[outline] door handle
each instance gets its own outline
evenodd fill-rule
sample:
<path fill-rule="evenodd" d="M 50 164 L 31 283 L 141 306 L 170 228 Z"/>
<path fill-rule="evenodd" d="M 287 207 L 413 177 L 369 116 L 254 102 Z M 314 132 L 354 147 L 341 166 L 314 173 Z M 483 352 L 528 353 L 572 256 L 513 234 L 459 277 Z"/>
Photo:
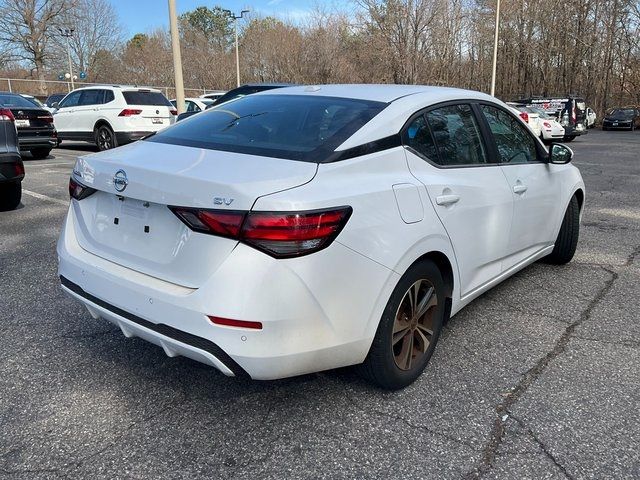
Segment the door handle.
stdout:
<path fill-rule="evenodd" d="M 459 195 L 451 194 L 447 194 L 449 195 L 441 195 L 436 197 L 436 202 L 438 205 L 445 206 L 457 203 L 460 199 Z"/>
<path fill-rule="evenodd" d="M 527 191 L 528 187 L 524 185 L 520 184 L 518 184 L 513 187 L 513 192 L 517 194 L 522 194 Z"/>

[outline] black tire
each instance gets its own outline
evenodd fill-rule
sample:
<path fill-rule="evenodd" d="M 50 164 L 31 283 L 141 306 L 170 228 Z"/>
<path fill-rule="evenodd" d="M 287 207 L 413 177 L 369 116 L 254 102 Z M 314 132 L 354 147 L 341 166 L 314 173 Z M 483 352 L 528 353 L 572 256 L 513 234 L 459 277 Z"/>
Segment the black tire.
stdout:
<path fill-rule="evenodd" d="M 575 253 L 579 236 L 579 207 L 577 199 L 575 195 L 570 201 L 564 216 L 562 224 L 552 252 L 544 259 L 549 263 L 561 265 L 568 263 L 573 257 Z"/>
<path fill-rule="evenodd" d="M 48 157 L 51 151 L 51 148 L 45 147 L 41 148 L 35 148 L 30 150 L 30 152 L 33 158 L 38 160 L 40 159 L 44 159 Z"/>
<path fill-rule="evenodd" d="M 423 260 L 410 267 L 400 280 L 393 292 L 386 306 L 369 352 L 364 362 L 360 367 L 361 372 L 366 379 L 383 388 L 393 390 L 401 389 L 409 385 L 417 379 L 423 371 L 431 358 L 439 337 L 442 327 L 446 310 L 445 303 L 445 288 L 441 272 L 435 264 L 428 260 Z M 413 347 L 420 335 L 425 338 L 418 330 L 409 326 L 415 322 L 407 321 L 407 334 L 399 336 L 400 341 L 393 345 L 395 318 L 407 304 L 406 296 L 412 288 L 422 280 L 425 288 L 433 288 L 437 304 L 427 310 L 425 315 L 419 318 L 428 319 L 432 333 L 424 352 L 419 352 L 420 346 L 416 342 L 417 354 L 416 362 L 412 365 L 409 359 L 409 369 L 401 369 L 397 364 L 396 355 L 394 348 L 404 349 L 405 336 L 410 336 L 410 353 L 406 358 L 413 357 Z M 426 298 L 428 293 L 421 297 Z"/>
<path fill-rule="evenodd" d="M 5 211 L 14 210 L 20 203 L 22 190 L 20 181 L 15 182 L 0 183 L 0 211 Z"/>
<path fill-rule="evenodd" d="M 113 131 L 109 126 L 105 125 L 101 125 L 95 129 L 94 134 L 95 141 L 98 148 L 101 151 L 109 150 L 118 146 L 116 137 Z"/>
<path fill-rule="evenodd" d="M 563 140 L 563 141 L 568 143 L 572 141 L 577 137 L 574 136 L 565 136 Z"/>
<path fill-rule="evenodd" d="M 609 129 L 607 127 L 603 126 L 602 127 L 602 131 L 606 131 Z"/>

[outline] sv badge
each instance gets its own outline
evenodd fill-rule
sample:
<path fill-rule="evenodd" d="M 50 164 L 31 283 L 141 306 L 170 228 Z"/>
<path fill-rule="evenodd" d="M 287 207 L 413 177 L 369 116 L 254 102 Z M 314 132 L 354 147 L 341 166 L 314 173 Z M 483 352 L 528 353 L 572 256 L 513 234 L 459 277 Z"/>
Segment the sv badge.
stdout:
<path fill-rule="evenodd" d="M 214 205 L 223 205 L 230 206 L 234 200 L 233 198 L 218 197 L 214 197 L 213 201 Z"/>

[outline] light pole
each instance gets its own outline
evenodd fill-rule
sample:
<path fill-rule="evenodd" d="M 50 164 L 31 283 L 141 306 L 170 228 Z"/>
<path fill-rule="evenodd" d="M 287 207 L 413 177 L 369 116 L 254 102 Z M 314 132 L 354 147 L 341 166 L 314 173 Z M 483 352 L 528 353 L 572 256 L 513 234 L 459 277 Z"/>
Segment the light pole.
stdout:
<path fill-rule="evenodd" d="M 239 16 L 235 14 L 229 10 L 224 11 L 234 20 L 235 40 L 236 65 L 237 81 L 237 86 L 240 87 L 240 77 L 239 58 L 238 35 L 238 27 L 237 23 L 238 19 L 243 18 L 245 13 L 249 13 L 249 10 L 242 10 Z"/>
<path fill-rule="evenodd" d="M 495 29 L 494 38 L 493 60 L 492 67 L 491 90 L 490 95 L 495 97 L 496 65 L 497 67 L 497 51 L 498 47 L 499 27 L 500 5 L 500 0 L 497 0 L 496 9 Z"/>
<path fill-rule="evenodd" d="M 177 18 L 175 0 L 168 0 L 170 21 L 170 25 L 172 49 L 174 68 L 174 72 L 176 96 L 176 107 L 178 114 L 185 112 L 184 88 L 181 56 Z"/>
<path fill-rule="evenodd" d="M 71 84 L 71 89 L 73 90 L 75 89 L 74 82 L 74 78 L 72 68 L 71 52 L 70 43 L 70 39 L 73 35 L 74 29 L 68 28 L 58 28 L 60 35 L 67 38 L 67 50 L 68 56 L 69 72 L 69 76 Z"/>

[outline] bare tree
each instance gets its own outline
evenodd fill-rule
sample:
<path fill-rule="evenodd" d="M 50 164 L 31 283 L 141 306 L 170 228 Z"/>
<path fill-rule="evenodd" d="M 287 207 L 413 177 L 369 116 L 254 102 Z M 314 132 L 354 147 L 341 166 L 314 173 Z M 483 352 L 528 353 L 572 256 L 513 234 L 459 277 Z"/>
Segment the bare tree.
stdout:
<path fill-rule="evenodd" d="M 98 52 L 114 52 L 119 48 L 122 40 L 122 30 L 116 10 L 108 0 L 75 0 L 73 7 L 65 11 L 57 21 L 66 28 L 72 28 L 74 31 L 70 41 L 72 59 L 76 72 L 81 71 L 88 72 L 89 77 L 93 79 L 95 70 Z M 67 60 L 66 54 L 67 50 L 66 39 L 56 36 L 54 41 L 58 55 L 58 63 L 65 66 Z"/>
<path fill-rule="evenodd" d="M 45 81 L 45 68 L 50 56 L 48 48 L 52 34 L 57 27 L 60 17 L 72 7 L 72 0 L 0 0 L 0 42 L 10 49 L 10 53 L 13 59 L 27 62 L 35 75 L 40 81 L 40 93 L 44 95 L 48 92 Z"/>

